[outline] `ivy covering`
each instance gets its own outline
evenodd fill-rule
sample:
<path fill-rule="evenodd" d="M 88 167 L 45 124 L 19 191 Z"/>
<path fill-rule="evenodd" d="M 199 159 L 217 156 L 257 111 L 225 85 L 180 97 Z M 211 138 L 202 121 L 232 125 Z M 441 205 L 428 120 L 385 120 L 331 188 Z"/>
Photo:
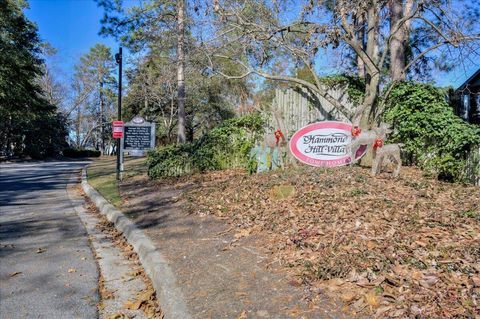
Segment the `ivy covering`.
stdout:
<path fill-rule="evenodd" d="M 467 123 L 454 114 L 453 108 L 448 104 L 445 93 L 440 89 L 428 84 L 421 84 L 413 82 L 403 82 L 393 89 L 387 103 L 387 109 L 384 115 L 386 121 L 393 124 L 394 132 L 390 138 L 391 142 L 399 142 L 404 144 L 403 148 L 407 156 L 406 163 L 418 165 L 428 174 L 435 175 L 441 179 L 451 181 L 466 181 L 466 159 L 471 149 L 480 143 L 480 127 Z"/>

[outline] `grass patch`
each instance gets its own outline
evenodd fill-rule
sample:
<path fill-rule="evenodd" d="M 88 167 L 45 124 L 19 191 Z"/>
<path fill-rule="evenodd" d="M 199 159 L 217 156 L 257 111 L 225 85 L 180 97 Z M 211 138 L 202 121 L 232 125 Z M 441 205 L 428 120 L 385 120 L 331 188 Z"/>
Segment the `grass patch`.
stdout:
<path fill-rule="evenodd" d="M 118 207 L 123 203 L 120 195 L 118 185 L 116 179 L 116 157 L 101 157 L 88 166 L 87 171 L 87 176 L 89 184 L 93 187 L 112 204 Z M 124 163 L 124 179 L 131 178 L 140 175 L 146 174 L 146 169 L 145 158 L 134 158 L 126 157 Z"/>
<path fill-rule="evenodd" d="M 272 189 L 272 194 L 274 199 L 276 200 L 280 200 L 288 198 L 294 195 L 295 193 L 295 187 L 291 185 L 280 185 L 273 188 Z"/>
<path fill-rule="evenodd" d="M 480 211 L 476 211 L 472 209 L 473 210 L 467 210 L 462 212 L 462 215 L 466 217 L 475 219 L 479 221 L 480 221 Z"/>

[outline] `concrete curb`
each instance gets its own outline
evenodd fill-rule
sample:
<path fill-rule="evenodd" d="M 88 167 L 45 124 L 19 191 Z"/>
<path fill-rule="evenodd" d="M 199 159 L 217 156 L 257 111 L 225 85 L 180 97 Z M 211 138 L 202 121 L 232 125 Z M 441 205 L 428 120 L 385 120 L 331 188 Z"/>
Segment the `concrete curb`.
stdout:
<path fill-rule="evenodd" d="M 152 283 L 157 295 L 162 310 L 166 319 L 175 319 L 177 318 L 188 319 L 193 318 L 189 313 L 182 293 L 176 284 L 175 277 L 166 260 L 160 252 L 155 247 L 152 241 L 146 236 L 142 230 L 138 229 L 134 223 L 112 205 L 104 198 L 92 187 L 88 184 L 85 167 L 82 171 L 82 188 L 87 195 L 94 203 L 98 208 L 100 212 L 106 216 L 109 221 L 113 222 L 118 231 L 120 231 L 134 248 L 139 257 L 140 261 Z"/>

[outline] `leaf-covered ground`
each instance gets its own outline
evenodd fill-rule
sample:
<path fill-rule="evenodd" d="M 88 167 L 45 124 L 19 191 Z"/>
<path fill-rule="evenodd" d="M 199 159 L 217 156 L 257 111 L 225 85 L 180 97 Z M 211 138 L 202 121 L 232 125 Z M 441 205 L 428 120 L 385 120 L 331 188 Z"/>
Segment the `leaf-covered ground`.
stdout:
<path fill-rule="evenodd" d="M 441 182 L 423 177 L 416 168 L 404 168 L 399 179 L 393 179 L 387 174 L 372 178 L 367 170 L 360 167 L 332 169 L 301 167 L 296 169 L 249 176 L 244 172 L 233 170 L 216 172 L 195 176 L 195 187 L 184 194 L 187 210 L 199 214 L 213 214 L 227 220 L 237 233 L 236 239 L 256 233 L 266 238 L 264 244 L 272 254 L 272 261 L 282 264 L 292 275 L 292 284 L 305 285 L 315 296 L 330 294 L 341 299 L 360 315 L 379 318 L 480 318 L 480 188 Z"/>

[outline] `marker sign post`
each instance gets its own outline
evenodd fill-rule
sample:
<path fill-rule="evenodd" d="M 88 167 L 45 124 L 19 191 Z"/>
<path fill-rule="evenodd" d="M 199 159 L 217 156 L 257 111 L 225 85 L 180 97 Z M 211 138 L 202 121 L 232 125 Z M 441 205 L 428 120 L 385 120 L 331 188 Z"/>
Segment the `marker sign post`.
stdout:
<path fill-rule="evenodd" d="M 155 147 L 155 123 L 147 122 L 141 117 L 136 117 L 131 121 L 126 123 L 124 129 L 124 137 L 122 140 L 122 150 L 132 156 L 144 156 L 144 151 Z"/>
<path fill-rule="evenodd" d="M 352 125 L 347 123 L 334 121 L 325 121 L 311 124 L 302 128 L 294 134 L 290 140 L 290 150 L 295 157 L 300 161 L 311 166 L 326 167 L 333 167 L 346 165 L 351 162 L 350 156 L 348 155 L 347 148 L 351 141 L 351 133 Z M 359 158 L 365 154 L 366 146 L 360 147 L 355 156 Z"/>
<path fill-rule="evenodd" d="M 123 131 L 124 126 L 124 122 L 122 121 L 113 121 L 112 126 L 113 124 L 112 134 L 114 139 L 121 138 L 123 138 L 123 134 L 124 130 Z"/>

